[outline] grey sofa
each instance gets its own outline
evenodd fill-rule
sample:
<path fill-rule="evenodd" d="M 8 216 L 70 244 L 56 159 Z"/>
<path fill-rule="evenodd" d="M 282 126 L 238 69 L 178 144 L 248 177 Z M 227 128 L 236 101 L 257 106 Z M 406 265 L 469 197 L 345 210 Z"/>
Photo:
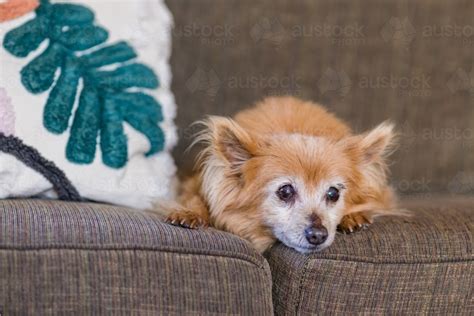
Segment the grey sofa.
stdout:
<path fill-rule="evenodd" d="M 416 216 L 410 219 L 384 219 L 365 231 L 350 235 L 341 235 L 328 250 L 312 255 L 302 255 L 282 245 L 277 245 L 262 257 L 253 250 L 248 243 L 232 235 L 211 229 L 200 231 L 183 229 L 165 224 L 157 218 L 133 210 L 100 204 L 31 200 L 0 201 L 0 305 L 5 315 L 121 314 L 152 315 L 162 314 L 185 315 L 259 315 L 354 314 L 472 314 L 473 306 L 473 199 L 454 200 L 440 199 L 429 202 L 411 201 L 406 203 Z"/>
<path fill-rule="evenodd" d="M 189 174 L 195 152 L 184 153 L 194 131 L 189 124 L 207 114 L 230 115 L 266 95 L 291 94 L 323 103 L 353 126 L 356 131 L 363 131 L 390 117 L 399 126 L 401 146 L 393 158 L 393 185 L 401 194 L 402 205 L 414 212 L 411 218 L 382 218 L 366 230 L 349 235 L 338 235 L 334 244 L 321 253 L 302 255 L 278 243 L 263 256 L 238 237 L 214 229 L 189 230 L 168 225 L 156 216 L 110 205 L 36 200 L 0 200 L 0 315 L 76 314 L 205 315 L 411 314 L 442 315 L 453 314 L 470 315 L 474 313 L 473 247 L 474 215 L 474 120 L 473 87 L 469 77 L 473 63 L 474 34 L 469 36 L 474 5 L 470 0 L 453 2 L 420 0 L 410 2 L 386 1 L 288 1 L 278 0 L 246 1 L 174 0 L 167 2 L 175 18 L 172 64 L 174 73 L 173 88 L 179 108 L 177 122 L 182 140 L 174 152 L 182 176 Z"/>

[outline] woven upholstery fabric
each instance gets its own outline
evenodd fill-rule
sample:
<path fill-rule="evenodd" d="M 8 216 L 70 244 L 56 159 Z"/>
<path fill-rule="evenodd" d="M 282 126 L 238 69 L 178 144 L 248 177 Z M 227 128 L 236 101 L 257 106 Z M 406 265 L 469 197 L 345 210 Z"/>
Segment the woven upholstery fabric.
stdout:
<path fill-rule="evenodd" d="M 0 202 L 0 310 L 7 314 L 35 315 L 44 314 L 197 314 L 235 314 L 272 315 L 270 270 L 266 261 L 250 247 L 248 243 L 232 235 L 211 229 L 199 231 L 179 228 L 163 223 L 155 216 L 124 208 L 95 204 L 32 200 L 9 200 Z"/>
<path fill-rule="evenodd" d="M 231 115 L 268 95 L 290 94 L 322 103 L 352 126 L 357 131 L 364 131 L 387 119 L 394 121 L 400 133 L 401 146 L 393 156 L 393 179 L 398 190 L 407 194 L 430 192 L 474 193 L 474 107 L 472 75 L 474 37 L 472 29 L 473 1 L 418 0 L 414 1 L 343 0 L 325 1 L 303 0 L 296 1 L 278 0 L 245 1 L 239 0 L 217 1 L 213 0 L 168 0 L 167 3 L 174 15 L 173 52 L 171 59 L 173 74 L 172 88 L 178 105 L 177 123 L 181 130 L 181 140 L 174 153 L 180 172 L 185 174 L 190 172 L 198 146 L 188 154 L 183 154 L 197 128 L 189 124 L 208 115 Z"/>
<path fill-rule="evenodd" d="M 369 229 L 349 235 L 338 235 L 333 245 L 321 252 L 307 256 L 298 253 L 280 244 L 276 246 L 266 254 L 272 270 L 273 280 L 273 296 L 275 313 L 279 315 L 312 314 L 397 314 L 416 315 L 421 314 L 438 315 L 459 314 L 472 315 L 474 311 L 474 199 L 466 199 L 458 200 L 434 198 L 428 201 L 415 200 L 404 203 L 415 215 L 409 219 L 395 218 L 379 218 Z"/>

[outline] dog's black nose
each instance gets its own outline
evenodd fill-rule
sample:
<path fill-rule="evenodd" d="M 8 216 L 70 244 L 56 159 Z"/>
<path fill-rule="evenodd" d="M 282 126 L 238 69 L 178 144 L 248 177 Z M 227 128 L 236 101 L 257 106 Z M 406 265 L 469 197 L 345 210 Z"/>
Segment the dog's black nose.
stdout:
<path fill-rule="evenodd" d="M 306 229 L 305 230 L 305 236 L 308 242 L 313 245 L 319 245 L 325 242 L 328 236 L 328 232 L 326 228 L 322 226 L 321 226 L 317 228 L 315 227 L 310 227 Z"/>

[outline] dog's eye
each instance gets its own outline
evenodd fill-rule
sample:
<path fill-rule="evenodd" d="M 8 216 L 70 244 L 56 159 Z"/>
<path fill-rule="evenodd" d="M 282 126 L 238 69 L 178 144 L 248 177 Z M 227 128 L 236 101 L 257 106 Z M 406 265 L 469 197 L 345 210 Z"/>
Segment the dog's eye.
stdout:
<path fill-rule="evenodd" d="M 292 185 L 288 184 L 287 184 L 280 187 L 277 192 L 277 195 L 282 201 L 289 202 L 293 200 L 296 194 L 296 191 Z"/>
<path fill-rule="evenodd" d="M 334 187 L 330 187 L 327 192 L 326 195 L 326 199 L 331 202 L 337 202 L 340 196 L 340 193 L 338 189 Z"/>

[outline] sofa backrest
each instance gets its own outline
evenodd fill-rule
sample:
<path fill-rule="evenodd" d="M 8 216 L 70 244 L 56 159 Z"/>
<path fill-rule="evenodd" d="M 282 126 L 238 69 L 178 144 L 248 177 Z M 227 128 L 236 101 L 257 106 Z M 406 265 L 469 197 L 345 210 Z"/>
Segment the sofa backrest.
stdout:
<path fill-rule="evenodd" d="M 394 120 L 402 137 L 400 147 L 392 157 L 393 182 L 398 191 L 409 194 L 431 194 L 439 192 L 460 193 L 474 193 L 474 24 L 472 17 L 474 1 L 419 0 L 410 2 L 365 0 L 358 1 L 268 0 L 252 1 L 170 0 L 166 2 L 174 15 L 173 52 L 171 60 L 174 78 L 172 87 L 178 106 L 177 123 L 180 129 L 181 141 L 174 153 L 183 176 L 190 173 L 196 151 L 184 152 L 196 130 L 189 124 L 209 114 L 231 115 L 267 95 L 290 94 L 320 102 L 351 124 L 355 131 L 362 132 L 387 119 Z"/>

